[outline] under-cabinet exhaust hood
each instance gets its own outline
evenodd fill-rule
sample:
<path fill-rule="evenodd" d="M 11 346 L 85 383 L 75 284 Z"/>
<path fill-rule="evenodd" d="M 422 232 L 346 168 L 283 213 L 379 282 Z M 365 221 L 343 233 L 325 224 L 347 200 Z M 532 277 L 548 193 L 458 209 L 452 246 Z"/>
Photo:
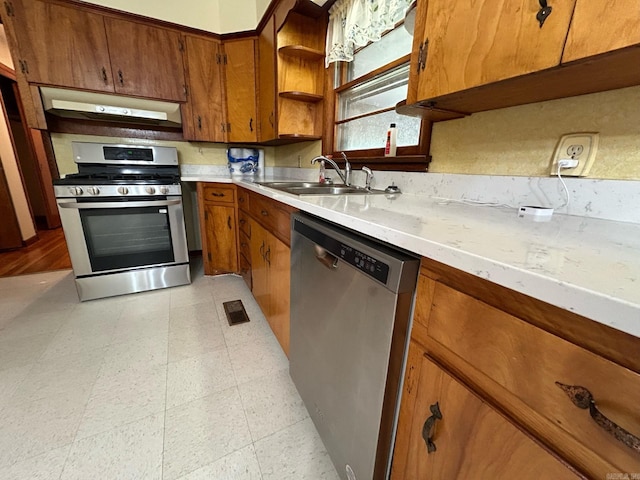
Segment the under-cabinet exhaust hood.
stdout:
<path fill-rule="evenodd" d="M 180 104 L 176 103 L 89 92 L 47 87 L 39 87 L 45 111 L 58 116 L 81 119 L 116 122 L 122 122 L 132 124 L 180 127 L 181 123 Z"/>

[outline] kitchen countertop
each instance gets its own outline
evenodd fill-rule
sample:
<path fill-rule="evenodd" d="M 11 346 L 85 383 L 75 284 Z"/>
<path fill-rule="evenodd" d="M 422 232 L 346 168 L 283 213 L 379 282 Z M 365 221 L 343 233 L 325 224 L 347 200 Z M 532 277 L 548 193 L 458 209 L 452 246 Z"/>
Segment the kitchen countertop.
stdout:
<path fill-rule="evenodd" d="M 246 180 L 212 176 L 184 176 L 182 181 L 233 182 L 248 189 L 338 224 L 483 278 L 625 332 L 640 338 L 640 224 L 556 214 L 549 222 L 535 222 L 517 217 L 516 209 L 476 206 L 457 203 L 443 203 L 426 196 L 406 194 L 394 196 L 378 195 L 298 196 L 277 191 Z"/>

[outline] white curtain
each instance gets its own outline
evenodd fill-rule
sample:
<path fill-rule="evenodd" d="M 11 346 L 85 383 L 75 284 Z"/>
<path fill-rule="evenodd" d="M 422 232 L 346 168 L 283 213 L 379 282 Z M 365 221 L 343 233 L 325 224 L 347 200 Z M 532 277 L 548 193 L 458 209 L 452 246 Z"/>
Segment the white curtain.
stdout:
<path fill-rule="evenodd" d="M 371 41 L 379 41 L 382 33 L 393 28 L 396 23 L 404 18 L 406 11 L 413 0 L 338 0 L 329 11 L 329 22 L 326 43 L 326 54 L 325 61 L 327 66 L 331 63 L 337 61 L 353 61 L 353 51 Z"/>

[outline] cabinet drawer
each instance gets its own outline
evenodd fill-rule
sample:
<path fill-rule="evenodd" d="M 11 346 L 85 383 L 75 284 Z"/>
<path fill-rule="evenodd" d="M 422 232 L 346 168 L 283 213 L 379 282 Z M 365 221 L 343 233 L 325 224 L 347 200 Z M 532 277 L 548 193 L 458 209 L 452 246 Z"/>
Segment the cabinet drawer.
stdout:
<path fill-rule="evenodd" d="M 249 212 L 250 192 L 242 188 L 237 188 L 238 202 L 238 207 L 242 210 Z"/>
<path fill-rule="evenodd" d="M 278 203 L 259 195 L 251 195 L 250 208 L 251 215 L 255 218 L 277 237 L 281 240 L 288 246 L 290 245 L 290 212 L 280 207 Z"/>
<path fill-rule="evenodd" d="M 248 239 L 251 239 L 251 225 L 249 221 L 249 217 L 248 214 L 241 210 L 239 210 L 238 214 L 239 222 L 239 230 L 246 235 Z"/>
<path fill-rule="evenodd" d="M 591 392 L 598 410 L 608 418 L 634 435 L 640 436 L 640 414 L 637 401 L 640 397 L 640 375 L 628 369 L 456 290 L 436 282 L 433 292 L 433 302 L 427 321 L 422 317 L 418 323 L 426 325 L 428 338 L 435 341 L 434 351 L 443 347 L 468 364 L 460 369 L 480 371 L 482 375 L 473 374 L 478 382 L 496 382 L 500 388 L 492 390 L 496 402 L 539 432 L 543 432 L 556 451 L 562 452 L 592 476 L 604 477 L 609 472 L 640 472 L 640 452 L 624 444 L 592 419 L 589 410 L 577 407 L 558 383 L 586 388 Z"/>
<path fill-rule="evenodd" d="M 205 201 L 210 202 L 229 204 L 235 204 L 235 186 L 231 185 L 211 185 L 209 184 L 204 186 L 203 191 L 203 196 Z"/>

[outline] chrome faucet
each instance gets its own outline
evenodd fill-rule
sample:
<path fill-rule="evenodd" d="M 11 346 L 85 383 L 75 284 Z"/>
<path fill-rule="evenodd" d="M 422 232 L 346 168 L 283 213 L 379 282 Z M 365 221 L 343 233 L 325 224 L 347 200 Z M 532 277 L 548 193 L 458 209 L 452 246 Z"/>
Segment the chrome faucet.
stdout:
<path fill-rule="evenodd" d="M 311 161 L 311 164 L 314 164 L 319 161 L 323 161 L 331 166 L 337 173 L 342 181 L 346 186 L 350 186 L 351 166 L 347 158 L 346 154 L 342 151 L 342 155 L 345 161 L 345 165 L 344 174 L 334 160 L 322 155 L 314 157 Z"/>
<path fill-rule="evenodd" d="M 365 186 L 366 191 L 367 190 L 371 190 L 371 182 L 373 178 L 373 173 L 371 169 L 363 165 L 362 170 L 366 175 Z"/>

